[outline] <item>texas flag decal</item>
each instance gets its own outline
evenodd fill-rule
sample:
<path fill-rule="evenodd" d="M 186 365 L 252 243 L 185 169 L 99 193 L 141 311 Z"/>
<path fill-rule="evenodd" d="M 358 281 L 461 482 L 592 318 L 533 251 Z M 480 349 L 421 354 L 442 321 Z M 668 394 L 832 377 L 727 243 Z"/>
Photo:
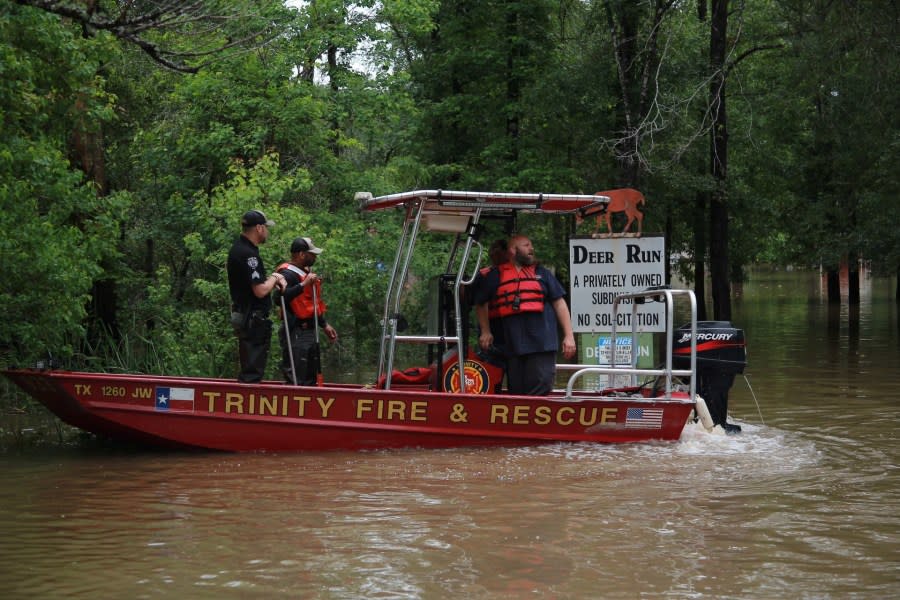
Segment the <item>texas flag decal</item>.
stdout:
<path fill-rule="evenodd" d="M 186 411 L 193 412 L 194 408 L 194 388 L 164 387 L 155 387 L 155 409 L 161 411 Z"/>

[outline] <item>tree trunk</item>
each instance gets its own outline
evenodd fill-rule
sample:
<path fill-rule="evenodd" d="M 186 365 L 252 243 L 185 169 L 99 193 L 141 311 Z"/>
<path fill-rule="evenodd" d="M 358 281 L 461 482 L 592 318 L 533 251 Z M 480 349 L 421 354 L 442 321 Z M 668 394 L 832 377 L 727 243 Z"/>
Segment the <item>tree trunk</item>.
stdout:
<path fill-rule="evenodd" d="M 840 277 L 839 268 L 828 268 L 826 272 L 826 291 L 827 303 L 830 305 L 841 305 L 840 288 Z"/>
<path fill-rule="evenodd" d="M 332 95 L 332 103 L 336 103 L 340 88 L 338 80 L 338 70 L 339 68 L 337 63 L 338 49 L 335 44 L 329 44 L 327 51 L 327 58 L 329 78 L 329 85 Z M 340 122 L 338 117 L 339 113 L 335 107 L 332 107 L 332 111 L 331 124 L 332 134 L 330 142 L 331 150 L 335 157 L 340 158 L 341 154 L 340 137 Z"/>
<path fill-rule="evenodd" d="M 697 318 L 701 321 L 707 320 L 705 281 L 706 272 L 705 268 L 706 252 L 706 220 L 707 194 L 701 190 L 695 193 L 695 204 L 693 230 L 695 293 L 697 305 Z M 699 22 L 705 22 L 707 17 L 707 0 L 698 0 L 698 18 Z M 705 162 L 700 168 L 701 177 L 707 172 Z M 702 122 L 703 114 L 701 114 L 698 122 Z"/>
<path fill-rule="evenodd" d="M 725 64 L 727 41 L 728 0 L 712 0 L 710 39 L 710 65 L 711 69 L 710 100 L 713 111 L 713 126 L 711 134 L 711 171 L 715 184 L 710 200 L 709 212 L 710 224 L 709 256 L 714 320 L 730 320 L 731 314 L 728 260 L 727 160 L 728 156 L 728 138 L 725 85 L 726 81 Z"/>
<path fill-rule="evenodd" d="M 694 259 L 695 293 L 697 304 L 697 316 L 700 321 L 707 320 L 705 281 L 706 273 L 705 269 L 706 251 L 706 222 L 705 218 L 707 202 L 705 192 L 697 192 L 695 199 L 694 224 L 693 230 L 694 240 Z"/>
<path fill-rule="evenodd" d="M 506 123 L 507 149 L 507 158 L 510 168 L 516 171 L 519 155 L 519 121 L 521 93 L 520 79 L 517 72 L 521 58 L 519 24 L 518 0 L 507 0 L 506 17 L 506 41 L 507 45 L 506 68 L 506 88 L 507 110 Z"/>
<path fill-rule="evenodd" d="M 669 205 L 666 215 L 664 230 L 664 281 L 665 285 L 671 285 L 672 275 L 671 261 L 670 258 L 672 255 L 671 241 L 673 237 L 674 227 L 674 222 L 671 205 Z"/>
<path fill-rule="evenodd" d="M 848 258 L 848 303 L 850 307 L 860 305 L 860 283 L 859 260 L 855 251 L 850 251 Z"/>
<path fill-rule="evenodd" d="M 640 158 L 642 137 L 646 134 L 642 131 L 641 125 L 647 114 L 652 95 L 652 90 L 656 90 L 656 77 L 660 56 L 658 41 L 664 18 L 673 7 L 673 3 L 660 0 L 653 1 L 650 22 L 645 28 L 649 33 L 645 41 L 641 41 L 639 34 L 647 6 L 634 1 L 605 2 L 606 18 L 614 46 L 619 92 L 616 130 L 622 132 L 615 141 L 614 148 L 619 171 L 619 183 L 624 186 L 639 188 L 642 168 Z"/>
<path fill-rule="evenodd" d="M 89 118 L 86 103 L 79 97 L 75 103 L 74 110 L 76 114 L 74 127 L 69 142 L 69 150 L 72 163 L 78 166 L 93 185 L 96 195 L 103 198 L 109 194 L 108 181 L 106 177 L 103 133 L 99 122 Z M 91 344 L 95 346 L 108 335 L 117 340 L 120 334 L 117 319 L 118 304 L 117 299 L 116 280 L 110 276 L 93 281 L 91 296 L 88 306 L 88 311 L 95 325 L 87 328 Z M 112 265 L 104 264 L 111 273 Z"/>

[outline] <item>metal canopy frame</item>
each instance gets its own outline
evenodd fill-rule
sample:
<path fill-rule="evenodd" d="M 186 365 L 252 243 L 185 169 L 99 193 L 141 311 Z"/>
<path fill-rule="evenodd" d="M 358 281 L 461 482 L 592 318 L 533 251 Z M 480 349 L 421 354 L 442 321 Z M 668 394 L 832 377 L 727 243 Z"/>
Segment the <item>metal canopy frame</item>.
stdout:
<path fill-rule="evenodd" d="M 453 212 L 458 209 L 465 213 L 480 208 L 487 211 L 499 212 L 512 211 L 552 214 L 567 213 L 604 206 L 610 202 L 609 196 L 599 195 L 544 193 L 488 192 L 440 190 L 435 189 L 404 192 L 376 197 L 368 193 L 358 193 L 356 197 L 360 204 L 360 210 L 373 211 L 402 206 L 409 206 L 414 203 L 424 202 L 427 212 Z"/>
<path fill-rule="evenodd" d="M 466 350 L 463 346 L 460 286 L 471 284 L 480 267 L 481 245 L 477 238 L 479 221 L 486 215 L 525 213 L 540 214 L 568 214 L 606 205 L 610 197 L 599 195 L 458 191 L 440 190 L 418 190 L 375 197 L 368 193 L 358 193 L 356 197 L 362 211 L 373 211 L 391 209 L 401 209 L 406 211 L 385 299 L 376 382 L 384 378 L 385 389 L 390 389 L 397 343 L 456 344 L 460 382 L 459 393 L 466 394 L 464 381 Z M 401 298 L 420 231 L 426 216 L 434 214 L 449 214 L 469 217 L 464 232 L 458 233 L 448 255 L 448 272 L 452 267 L 464 233 L 465 238 L 453 288 L 456 336 L 401 335 L 398 329 Z M 466 278 L 474 245 L 478 248 L 471 276 Z"/>

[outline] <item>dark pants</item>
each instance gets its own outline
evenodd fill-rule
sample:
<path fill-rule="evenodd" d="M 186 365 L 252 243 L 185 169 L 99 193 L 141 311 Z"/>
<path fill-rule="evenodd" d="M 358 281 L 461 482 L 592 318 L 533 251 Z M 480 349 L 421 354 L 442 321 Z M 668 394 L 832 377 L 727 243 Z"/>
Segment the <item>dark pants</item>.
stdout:
<path fill-rule="evenodd" d="M 239 342 L 240 370 L 237 381 L 249 383 L 260 382 L 264 376 L 272 334 L 272 323 L 267 317 L 251 315 L 241 327 L 234 328 Z"/>
<path fill-rule="evenodd" d="M 282 351 L 281 369 L 284 377 L 284 382 L 293 383 L 296 375 L 296 385 L 316 385 L 316 367 L 310 359 L 310 353 L 315 343 L 315 329 L 295 327 L 291 330 L 291 340 L 290 353 L 286 342 L 284 324 L 279 329 L 279 340 Z M 293 358 L 293 370 L 292 372 L 291 357 Z"/>
<path fill-rule="evenodd" d="M 556 352 L 542 352 L 508 357 L 507 364 L 507 377 L 509 393 L 540 396 L 547 395 L 552 391 L 555 374 Z"/>

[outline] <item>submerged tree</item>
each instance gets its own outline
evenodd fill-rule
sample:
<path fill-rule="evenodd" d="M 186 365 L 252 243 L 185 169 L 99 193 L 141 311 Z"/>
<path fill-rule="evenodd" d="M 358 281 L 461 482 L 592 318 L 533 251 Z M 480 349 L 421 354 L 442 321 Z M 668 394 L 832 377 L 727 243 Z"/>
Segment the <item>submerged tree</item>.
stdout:
<path fill-rule="evenodd" d="M 751 39 L 747 45 L 743 37 L 743 2 L 738 8 L 739 25 L 737 34 L 729 37 L 729 0 L 710 0 L 709 91 L 708 111 L 710 144 L 709 169 L 714 182 L 709 201 L 709 257 L 714 319 L 719 320 L 731 320 L 731 296 L 729 256 L 729 173 L 728 169 L 729 149 L 729 136 L 726 87 L 729 77 L 742 61 L 760 51 L 781 48 L 781 43 L 761 43 Z M 705 18 L 705 9 L 701 9 L 699 15 Z"/>

